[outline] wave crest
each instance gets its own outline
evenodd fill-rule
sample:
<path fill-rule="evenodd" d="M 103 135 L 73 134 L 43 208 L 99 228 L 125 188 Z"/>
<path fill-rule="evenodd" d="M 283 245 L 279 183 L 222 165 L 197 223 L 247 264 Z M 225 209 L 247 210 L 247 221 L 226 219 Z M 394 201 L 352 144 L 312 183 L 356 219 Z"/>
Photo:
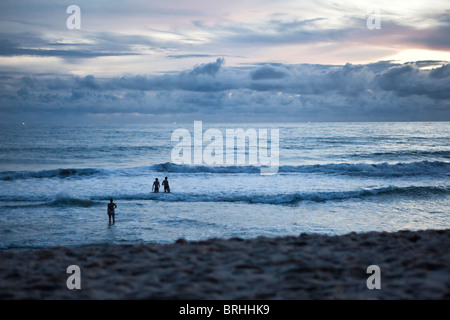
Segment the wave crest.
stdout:
<path fill-rule="evenodd" d="M 369 176 L 395 176 L 416 175 L 439 174 L 450 175 L 450 162 L 434 161 L 417 161 L 419 162 L 401 163 L 376 163 L 372 164 L 368 163 L 336 163 L 308 165 L 289 165 L 279 166 L 278 173 L 311 173 L 334 174 L 348 175 Z M 259 174 L 261 171 L 259 166 L 214 166 L 192 165 L 179 165 L 171 163 L 165 163 L 152 166 L 151 169 L 158 172 L 185 173 L 214 173 L 225 174 L 246 173 L 250 174 L 255 173 Z"/>
<path fill-rule="evenodd" d="M 73 168 L 38 171 L 22 171 L 16 172 L 12 171 L 0 172 L 0 180 L 9 181 L 24 179 L 72 178 L 97 177 L 107 175 L 126 175 L 133 176 L 155 172 L 180 173 L 192 174 L 199 173 L 222 174 L 260 174 L 261 168 L 257 166 L 236 165 L 224 166 L 189 165 L 169 163 L 162 163 L 144 167 L 109 169 L 97 169 L 93 168 L 77 169 Z M 399 163 L 339 163 L 304 165 L 284 165 L 279 167 L 278 173 L 313 173 L 343 175 L 393 177 L 400 176 L 423 175 L 450 175 L 450 162 L 434 161 L 417 161 L 419 162 Z"/>
<path fill-rule="evenodd" d="M 0 199 L 3 201 L 44 201 L 38 204 L 24 205 L 27 206 L 62 206 L 85 207 L 100 206 L 108 202 L 111 197 L 116 201 L 133 201 L 148 200 L 172 202 L 239 202 L 255 204 L 293 205 L 304 201 L 316 202 L 339 201 L 353 199 L 363 199 L 373 197 L 385 196 L 416 197 L 447 196 L 450 192 L 450 187 L 438 186 L 410 186 L 404 187 L 390 186 L 367 189 L 361 189 L 345 191 L 323 191 L 297 192 L 285 194 L 266 194 L 250 193 L 246 194 L 228 193 L 193 194 L 191 193 L 172 193 L 168 194 L 162 193 L 113 194 L 105 196 L 93 196 L 88 199 L 83 199 L 72 197 L 68 195 L 60 194 L 50 200 L 46 199 L 35 199 L 9 198 Z"/>
<path fill-rule="evenodd" d="M 287 194 L 224 194 L 220 193 L 214 194 L 203 194 L 173 193 L 169 194 L 159 193 L 124 195 L 115 195 L 114 200 L 151 200 L 175 202 L 236 202 L 284 205 L 294 204 L 305 201 L 318 202 L 353 199 L 380 196 L 412 196 L 416 197 L 438 195 L 447 195 L 450 191 L 450 187 L 416 186 L 401 187 L 391 186 L 376 188 L 345 191 L 337 192 L 333 191 L 299 192 Z M 100 200 L 107 200 L 106 196 L 105 198 Z"/>

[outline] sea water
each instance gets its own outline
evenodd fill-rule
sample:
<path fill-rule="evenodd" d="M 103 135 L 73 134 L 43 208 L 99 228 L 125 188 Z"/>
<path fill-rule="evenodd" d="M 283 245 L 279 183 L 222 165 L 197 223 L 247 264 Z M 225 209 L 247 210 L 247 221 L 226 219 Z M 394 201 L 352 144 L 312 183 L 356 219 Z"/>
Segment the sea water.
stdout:
<path fill-rule="evenodd" d="M 301 233 L 340 234 L 352 232 L 441 229 L 450 227 L 450 122 L 378 123 L 203 123 L 203 129 L 216 128 L 223 132 L 227 129 L 279 129 L 279 167 L 276 175 L 261 175 L 257 165 L 211 165 L 173 164 L 170 154 L 177 142 L 171 141 L 171 135 L 178 127 L 192 131 L 193 123 L 180 124 L 98 125 L 2 124 L 0 146 L 0 248 L 39 248 L 43 247 L 142 243 L 152 242 L 171 243 L 178 239 L 197 240 L 220 238 L 297 235 Z M 152 193 L 151 188 L 155 177 L 162 181 L 167 175 L 172 193 Z M 117 205 L 116 223 L 109 226 L 106 208 L 111 196 Z"/>

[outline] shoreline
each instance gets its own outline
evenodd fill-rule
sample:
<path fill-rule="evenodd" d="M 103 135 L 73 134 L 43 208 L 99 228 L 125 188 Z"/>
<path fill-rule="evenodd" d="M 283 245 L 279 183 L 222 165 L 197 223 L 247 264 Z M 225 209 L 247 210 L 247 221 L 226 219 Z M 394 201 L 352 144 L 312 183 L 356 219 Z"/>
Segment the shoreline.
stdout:
<path fill-rule="evenodd" d="M 187 242 L 183 238 L 172 244 L 155 244 L 113 245 L 71 247 L 58 247 L 46 249 L 16 249 L 0 250 L 0 299 L 224 299 L 230 300 L 251 299 L 278 299 L 282 300 L 313 299 L 450 299 L 450 229 L 438 230 L 353 233 L 336 236 L 312 234 L 272 238 L 262 237 L 250 239 L 231 238 Z M 66 270 L 69 265 L 78 265 L 81 270 L 81 290 L 69 290 L 65 284 L 69 275 Z M 371 275 L 365 271 L 369 265 L 379 265 L 381 272 L 381 290 L 369 290 L 365 283 Z"/>

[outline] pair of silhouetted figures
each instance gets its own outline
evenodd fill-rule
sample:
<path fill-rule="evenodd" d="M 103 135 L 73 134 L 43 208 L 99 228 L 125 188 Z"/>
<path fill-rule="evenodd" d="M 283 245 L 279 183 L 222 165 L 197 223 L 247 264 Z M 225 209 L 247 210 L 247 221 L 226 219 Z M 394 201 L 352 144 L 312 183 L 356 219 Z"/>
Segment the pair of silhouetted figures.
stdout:
<path fill-rule="evenodd" d="M 113 202 L 113 198 L 111 198 L 109 203 L 107 207 L 107 213 L 109 218 L 109 222 L 111 225 L 111 218 L 112 220 L 114 225 L 115 221 L 115 208 L 117 208 L 117 205 Z M 156 178 L 153 184 L 152 189 L 153 192 L 158 193 L 159 191 L 160 184 L 158 180 L 158 178 Z M 162 185 L 164 186 L 164 192 L 170 192 L 169 182 L 167 177 L 166 176 L 164 181 L 163 179 Z"/>
<path fill-rule="evenodd" d="M 159 192 L 160 184 L 158 180 L 158 178 L 156 178 L 153 184 L 152 189 L 153 192 L 157 193 Z M 163 179 L 162 185 L 164 186 L 164 192 L 170 192 L 170 189 L 168 179 L 166 176 L 164 181 Z"/>

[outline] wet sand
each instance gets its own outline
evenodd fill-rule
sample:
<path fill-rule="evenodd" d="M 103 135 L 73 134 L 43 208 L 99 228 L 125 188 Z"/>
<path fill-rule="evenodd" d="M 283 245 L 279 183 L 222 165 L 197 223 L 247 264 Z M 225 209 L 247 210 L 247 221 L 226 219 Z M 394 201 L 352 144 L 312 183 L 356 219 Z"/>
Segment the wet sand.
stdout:
<path fill-rule="evenodd" d="M 403 231 L 392 233 L 373 232 L 360 234 L 352 233 L 341 236 L 332 236 L 305 234 L 296 237 L 241 239 L 214 239 L 197 242 L 187 242 L 182 239 L 171 245 L 156 244 L 82 247 L 61 247 L 38 250 L 10 250 L 0 251 L 0 299 L 7 299 L 450 299 L 450 229 L 445 230 Z M 81 269 L 81 290 L 67 290 L 66 281 L 69 276 L 66 272 L 68 265 L 78 265 Z M 371 275 L 366 272 L 368 265 L 378 265 L 381 270 L 381 290 L 368 290 L 366 280 Z"/>

